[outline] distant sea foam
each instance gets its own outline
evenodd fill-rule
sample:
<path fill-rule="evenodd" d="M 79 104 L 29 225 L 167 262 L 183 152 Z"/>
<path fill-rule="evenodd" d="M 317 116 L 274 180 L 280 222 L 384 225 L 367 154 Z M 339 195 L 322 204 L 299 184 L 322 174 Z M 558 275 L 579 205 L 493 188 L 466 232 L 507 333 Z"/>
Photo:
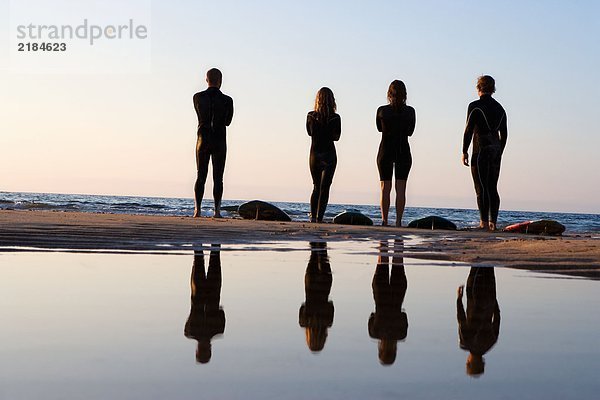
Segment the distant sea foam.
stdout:
<path fill-rule="evenodd" d="M 189 198 L 167 198 L 120 196 L 90 195 L 0 192 L 0 209 L 73 211 L 103 213 L 157 215 L 191 216 L 194 208 L 193 200 Z M 530 220 L 543 219 L 554 219 L 567 226 L 567 233 L 579 234 L 600 233 L 600 215 L 596 214 L 514 211 L 501 210 L 498 222 L 499 226 Z M 403 218 L 404 225 L 414 219 L 432 215 L 438 215 L 455 222 L 460 229 L 477 226 L 479 221 L 478 210 L 466 209 L 407 207 Z M 356 205 L 330 204 L 325 215 L 326 222 L 343 211 L 352 209 L 359 211 L 373 219 L 376 225 L 381 223 L 379 207 L 374 205 Z M 309 204 L 297 202 L 272 202 L 288 213 L 295 221 L 309 221 Z M 202 215 L 212 216 L 213 204 L 212 200 L 205 200 L 202 207 Z M 223 206 L 234 206 L 245 202 L 241 200 L 223 200 Z M 237 213 L 224 211 L 224 217 L 237 217 Z M 395 212 L 392 206 L 389 217 L 393 218 Z M 389 222 L 394 223 L 393 219 Z"/>

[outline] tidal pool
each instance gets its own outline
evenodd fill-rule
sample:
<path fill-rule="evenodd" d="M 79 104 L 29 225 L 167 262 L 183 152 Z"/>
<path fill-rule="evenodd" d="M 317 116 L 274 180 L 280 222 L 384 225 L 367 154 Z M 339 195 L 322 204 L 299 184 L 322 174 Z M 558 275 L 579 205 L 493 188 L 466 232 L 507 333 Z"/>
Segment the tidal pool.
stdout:
<path fill-rule="evenodd" d="M 0 399 L 289 399 L 382 399 L 386 398 L 435 399 L 483 398 L 490 399 L 593 399 L 600 393 L 600 365 L 600 299 L 598 281 L 508 269 L 470 266 L 422 261 L 402 257 L 403 242 L 280 243 L 276 246 L 234 246 L 204 245 L 204 249 L 182 254 L 90 254 L 51 252 L 0 252 Z"/>

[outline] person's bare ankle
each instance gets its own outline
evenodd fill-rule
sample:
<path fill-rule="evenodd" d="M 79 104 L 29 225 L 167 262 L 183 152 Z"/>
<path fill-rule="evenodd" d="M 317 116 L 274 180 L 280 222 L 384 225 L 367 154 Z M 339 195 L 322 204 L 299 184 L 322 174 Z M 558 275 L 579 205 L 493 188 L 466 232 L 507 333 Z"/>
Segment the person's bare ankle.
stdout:
<path fill-rule="evenodd" d="M 489 225 L 488 229 L 491 231 L 496 231 L 497 227 L 496 228 L 496 223 L 492 222 L 490 222 Z"/>
<path fill-rule="evenodd" d="M 198 210 L 194 210 L 193 218 L 199 218 L 200 216 L 200 212 Z"/>

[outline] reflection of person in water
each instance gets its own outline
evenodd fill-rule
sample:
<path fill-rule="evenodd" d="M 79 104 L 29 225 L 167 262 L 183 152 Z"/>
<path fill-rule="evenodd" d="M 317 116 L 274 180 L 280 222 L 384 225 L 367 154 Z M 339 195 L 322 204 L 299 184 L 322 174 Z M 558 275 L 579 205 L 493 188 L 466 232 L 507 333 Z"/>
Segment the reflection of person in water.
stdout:
<path fill-rule="evenodd" d="M 457 293 L 457 315 L 459 331 L 460 347 L 470 353 L 467 358 L 466 367 L 467 375 L 476 376 L 483 374 L 485 364 L 483 356 L 494 346 L 498 339 L 500 326 L 500 311 L 496 296 L 496 287 L 494 269 L 490 267 L 472 267 L 467 282 L 467 309 L 466 314 L 463 305 L 463 286 L 459 287 Z"/>
<path fill-rule="evenodd" d="M 372 284 L 375 307 L 375 312 L 371 313 L 368 323 L 369 336 L 379 340 L 378 347 L 379 362 L 384 365 L 390 365 L 394 363 L 397 351 L 397 341 L 407 338 L 408 324 L 407 314 L 401 310 L 407 288 L 407 280 L 404 268 L 402 252 L 403 252 L 403 240 L 395 240 L 392 258 L 391 274 L 389 270 L 389 250 L 387 241 L 382 241 L 380 245 L 380 253 Z"/>
<path fill-rule="evenodd" d="M 310 243 L 311 249 L 311 253 L 305 276 L 305 290 L 306 300 L 299 309 L 299 323 L 301 327 L 305 328 L 306 340 L 309 349 L 313 352 L 320 352 L 324 347 L 328 332 L 328 328 L 332 326 L 334 317 L 334 309 L 333 302 L 328 299 L 332 285 L 332 275 L 326 247 L 326 243 Z"/>
<path fill-rule="evenodd" d="M 210 254 L 208 270 L 205 274 L 204 255 L 202 251 L 195 251 L 191 279 L 191 307 L 190 314 L 184 329 L 184 335 L 188 338 L 197 340 L 196 361 L 200 363 L 209 363 L 211 356 L 211 339 L 216 335 L 224 333 L 225 325 L 225 315 L 223 310 L 219 305 L 222 280 L 220 254 L 220 250 L 212 250 Z M 219 245 L 212 245 L 218 248 Z"/>

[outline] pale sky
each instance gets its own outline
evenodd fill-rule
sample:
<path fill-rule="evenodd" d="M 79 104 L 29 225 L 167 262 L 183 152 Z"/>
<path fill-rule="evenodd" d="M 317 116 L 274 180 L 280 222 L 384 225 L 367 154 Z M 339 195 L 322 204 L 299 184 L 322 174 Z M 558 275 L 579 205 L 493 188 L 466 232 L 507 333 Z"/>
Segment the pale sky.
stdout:
<path fill-rule="evenodd" d="M 375 126 L 375 109 L 386 102 L 387 85 L 396 78 L 405 81 L 408 91 L 408 101 L 417 111 L 417 129 L 410 140 L 414 165 L 408 181 L 407 206 L 477 208 L 470 171 L 460 163 L 462 136 L 468 103 L 476 98 L 475 81 L 480 74 L 491 74 L 497 81 L 496 99 L 502 103 L 508 114 L 509 136 L 499 184 L 502 209 L 600 213 L 600 146 L 596 79 L 600 66 L 600 3 L 596 1 L 487 1 L 301 1 L 152 1 L 148 40 L 151 48 L 150 67 L 127 73 L 79 73 L 75 71 L 48 73 L 19 73 L 8 58 L 13 33 L 9 26 L 9 0 L 0 0 L 0 191 L 15 191 L 192 197 L 195 174 L 194 152 L 197 122 L 192 103 L 192 94 L 205 88 L 204 71 L 218 66 L 224 73 L 223 92 L 234 97 L 235 115 L 229 131 L 224 199 L 258 199 L 278 201 L 308 201 L 312 186 L 308 166 L 310 139 L 305 132 L 305 118 L 321 85 L 333 89 L 342 121 L 342 137 L 337 145 L 338 165 L 331 191 L 331 203 L 378 204 L 379 184 L 375 160 L 380 137 Z M 135 13 L 116 2 L 106 12 L 118 22 Z M 127 63 L 129 59 L 113 56 L 112 63 Z M 44 23 L 52 23 L 52 12 L 44 14 Z"/>

